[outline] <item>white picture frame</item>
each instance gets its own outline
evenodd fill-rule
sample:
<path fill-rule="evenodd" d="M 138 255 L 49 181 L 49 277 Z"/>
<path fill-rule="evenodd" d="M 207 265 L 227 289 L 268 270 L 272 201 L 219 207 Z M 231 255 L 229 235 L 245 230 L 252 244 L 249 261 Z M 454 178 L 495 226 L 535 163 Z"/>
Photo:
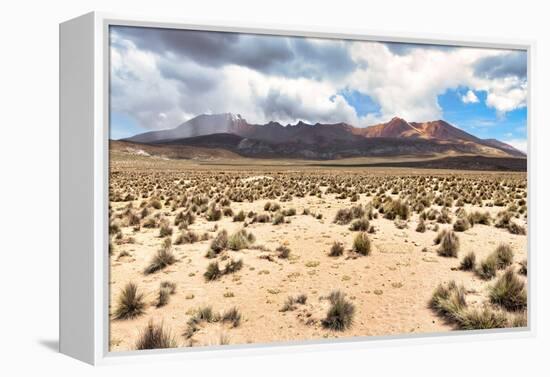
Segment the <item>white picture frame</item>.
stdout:
<path fill-rule="evenodd" d="M 535 81 L 533 65 L 535 48 L 534 41 L 485 38 L 467 38 L 409 33 L 382 33 L 359 30 L 296 27 L 285 25 L 268 25 L 225 23 L 212 23 L 128 16 L 93 12 L 60 24 L 60 352 L 91 364 L 106 364 L 137 361 L 221 357 L 330 350 L 339 350 L 400 345 L 532 337 L 536 334 L 535 269 L 531 269 L 528 278 L 529 290 L 528 309 L 528 329 L 480 330 L 406 336 L 358 337 L 353 339 L 242 345 L 235 346 L 123 352 L 111 353 L 108 349 L 108 300 L 108 197 L 109 51 L 109 25 L 120 25 L 283 35 L 376 41 L 433 44 L 526 50 L 528 58 L 528 197 L 528 265 L 536 265 L 536 249 L 534 242 L 532 220 L 535 216 L 536 206 L 535 178 L 532 173 L 535 155 L 533 148 L 534 138 L 532 88 Z"/>

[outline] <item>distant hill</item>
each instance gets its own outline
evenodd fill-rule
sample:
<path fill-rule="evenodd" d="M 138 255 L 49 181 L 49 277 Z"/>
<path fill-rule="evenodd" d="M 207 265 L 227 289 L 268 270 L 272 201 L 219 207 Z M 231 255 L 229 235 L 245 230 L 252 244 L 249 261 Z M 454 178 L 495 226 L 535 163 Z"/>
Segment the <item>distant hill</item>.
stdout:
<path fill-rule="evenodd" d="M 416 155 L 420 156 L 441 155 L 453 156 L 462 155 L 477 155 L 489 157 L 511 157 L 524 158 L 525 154 L 511 146 L 495 139 L 484 140 L 474 136 L 441 120 L 420 123 L 412 122 L 396 117 L 388 122 L 364 128 L 358 128 L 345 123 L 325 124 L 309 124 L 302 122 L 284 126 L 274 121 L 263 125 L 250 124 L 239 115 L 224 113 L 226 114 L 200 115 L 172 129 L 142 133 L 124 140 L 129 142 L 154 145 L 182 145 L 227 150 L 242 156 L 265 158 L 280 158 L 333 159 L 367 156 L 391 156 Z"/>

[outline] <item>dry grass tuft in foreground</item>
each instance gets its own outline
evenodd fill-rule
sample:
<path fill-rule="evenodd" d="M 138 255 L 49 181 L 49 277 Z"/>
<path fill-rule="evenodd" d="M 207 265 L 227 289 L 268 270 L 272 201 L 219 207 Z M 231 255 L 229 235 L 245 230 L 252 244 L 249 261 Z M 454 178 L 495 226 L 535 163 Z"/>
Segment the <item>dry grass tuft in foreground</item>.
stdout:
<path fill-rule="evenodd" d="M 121 293 L 118 298 L 117 306 L 114 313 L 114 318 L 123 320 L 127 319 L 131 319 L 143 314 L 145 306 L 143 299 L 143 294 L 138 292 L 137 285 L 131 282 L 130 281 L 123 289 Z"/>
<path fill-rule="evenodd" d="M 439 256 L 452 257 L 457 257 L 460 245 L 458 236 L 451 230 L 445 230 L 441 232 L 440 246 L 437 251 Z"/>
<path fill-rule="evenodd" d="M 497 304 L 510 311 L 517 311 L 525 309 L 527 306 L 527 294 L 524 282 L 519 279 L 512 268 L 508 268 L 505 272 L 490 289 L 489 297 L 492 303 Z"/>
<path fill-rule="evenodd" d="M 174 264 L 177 260 L 170 247 L 166 247 L 165 245 L 160 249 L 159 249 L 151 261 L 149 265 L 145 268 L 144 272 L 146 275 L 154 273 L 165 268 L 170 265 Z"/>
<path fill-rule="evenodd" d="M 367 256 L 371 253 L 372 245 L 371 247 L 371 242 L 366 232 L 362 232 L 357 235 L 354 239 L 352 249 L 355 252 L 362 255 Z"/>
<path fill-rule="evenodd" d="M 155 324 L 151 320 L 140 335 L 136 343 L 136 349 L 139 350 L 155 349 L 174 348 L 178 346 L 175 340 L 169 332 L 163 328 L 163 323 Z"/>
<path fill-rule="evenodd" d="M 340 291 L 334 291 L 328 296 L 331 305 L 325 317 L 322 321 L 322 325 L 326 328 L 336 331 L 343 331 L 351 327 L 353 323 L 355 312 L 355 306 L 345 298 L 345 294 Z"/>

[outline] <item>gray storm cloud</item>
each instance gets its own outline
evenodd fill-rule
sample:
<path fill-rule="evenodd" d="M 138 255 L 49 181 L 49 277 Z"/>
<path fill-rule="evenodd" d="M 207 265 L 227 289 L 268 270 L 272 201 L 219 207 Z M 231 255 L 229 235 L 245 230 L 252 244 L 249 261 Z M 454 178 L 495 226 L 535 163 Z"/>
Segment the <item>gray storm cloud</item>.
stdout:
<path fill-rule="evenodd" d="M 227 112 L 240 113 L 250 121 L 260 123 L 273 120 L 283 123 L 293 123 L 299 120 L 311 122 L 346 122 L 360 126 L 387 120 L 393 116 L 405 116 L 415 121 L 435 119 L 442 115 L 437 96 L 447 89 L 462 87 L 488 92 L 487 105 L 503 113 L 525 105 L 526 57 L 525 52 L 487 50 L 431 45 L 368 42 L 172 29 L 133 27 L 111 27 L 111 110 L 127 114 L 145 129 L 171 128 L 198 114 Z M 341 94 L 351 90 L 369 97 L 380 106 L 381 111 L 359 116 L 356 110 Z"/>

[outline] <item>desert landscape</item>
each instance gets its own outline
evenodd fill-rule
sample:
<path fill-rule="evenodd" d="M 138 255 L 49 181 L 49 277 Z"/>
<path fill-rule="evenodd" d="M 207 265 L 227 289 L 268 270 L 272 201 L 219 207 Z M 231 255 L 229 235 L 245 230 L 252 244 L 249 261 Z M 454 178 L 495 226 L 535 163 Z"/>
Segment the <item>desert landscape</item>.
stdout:
<path fill-rule="evenodd" d="M 528 184 L 527 165 L 528 88 L 526 51 L 460 46 L 128 26 L 110 26 L 109 125 L 109 309 L 110 351 L 284 343 L 414 334 L 431 334 L 528 327 Z"/>
<path fill-rule="evenodd" d="M 135 144 L 112 141 L 111 146 L 110 195 L 110 233 L 111 351 L 234 344 L 283 342 L 333 338 L 515 327 L 527 326 L 527 222 L 526 173 L 377 166 L 382 160 L 341 159 L 335 167 L 332 161 L 274 161 L 230 156 L 227 151 L 213 150 L 208 158 L 203 155 L 208 149 L 186 150 L 199 156 L 193 159 L 168 158 L 160 147 Z"/>

